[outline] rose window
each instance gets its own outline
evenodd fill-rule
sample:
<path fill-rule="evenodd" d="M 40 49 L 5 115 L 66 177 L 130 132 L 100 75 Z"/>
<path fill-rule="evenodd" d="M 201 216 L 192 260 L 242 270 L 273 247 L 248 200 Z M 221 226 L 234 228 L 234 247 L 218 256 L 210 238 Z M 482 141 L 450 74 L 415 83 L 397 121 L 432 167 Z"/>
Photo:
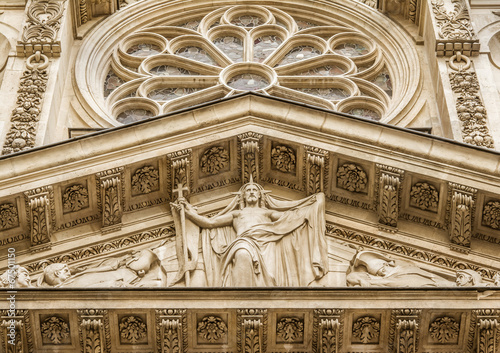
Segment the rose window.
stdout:
<path fill-rule="evenodd" d="M 379 48 L 373 40 L 359 30 L 331 20 L 327 23 L 295 17 L 275 8 L 260 6 L 235 6 L 216 10 L 198 18 L 181 23 L 177 22 L 155 24 L 127 36 L 114 49 L 102 86 L 102 96 L 108 111 L 118 122 L 125 124 L 247 91 L 252 91 L 296 101 L 310 105 L 376 120 L 382 119 L 391 106 L 393 94 L 392 69 L 383 50 Z"/>

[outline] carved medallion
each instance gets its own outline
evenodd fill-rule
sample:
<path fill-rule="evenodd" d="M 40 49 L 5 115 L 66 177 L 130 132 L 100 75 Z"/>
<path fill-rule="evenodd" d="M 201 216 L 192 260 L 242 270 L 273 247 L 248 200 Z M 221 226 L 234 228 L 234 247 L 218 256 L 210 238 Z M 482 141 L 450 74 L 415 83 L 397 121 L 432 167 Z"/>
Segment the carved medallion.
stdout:
<path fill-rule="evenodd" d="M 360 166 L 350 163 L 342 165 L 338 168 L 337 173 L 337 186 L 352 192 L 361 192 L 365 191 L 368 181 L 367 176 L 364 170 Z"/>
<path fill-rule="evenodd" d="M 365 316 L 358 319 L 354 322 L 353 329 L 353 336 L 365 344 L 376 342 L 378 342 L 379 337 L 380 333 L 380 323 L 374 318 L 369 316 Z"/>
<path fill-rule="evenodd" d="M 229 152 L 223 147 L 218 146 L 214 146 L 206 150 L 203 154 L 200 160 L 200 167 L 202 172 L 206 174 L 214 175 L 218 174 L 221 170 L 225 169 L 229 164 Z"/>
<path fill-rule="evenodd" d="M 126 343 L 134 344 L 146 337 L 147 330 L 146 325 L 140 317 L 136 316 L 126 316 L 121 319 L 119 324 L 120 336 Z"/>
<path fill-rule="evenodd" d="M 272 167 L 282 172 L 287 173 L 295 173 L 296 167 L 296 156 L 295 151 L 291 148 L 287 146 L 281 145 L 276 145 L 271 151 L 271 159 Z"/>
<path fill-rule="evenodd" d="M 304 330 L 304 323 L 302 319 L 291 317 L 285 317 L 280 320 L 277 324 L 277 329 L 276 333 L 278 338 L 285 342 L 289 343 L 296 342 L 300 342 L 303 340 Z"/>
<path fill-rule="evenodd" d="M 412 205 L 419 208 L 423 210 L 431 210 L 435 211 L 438 207 L 439 195 L 438 190 L 432 185 L 426 182 L 418 182 L 412 186 L 410 194 L 410 200 Z"/>
<path fill-rule="evenodd" d="M 429 332 L 431 337 L 435 339 L 440 343 L 447 343 L 457 338 L 459 331 L 459 324 L 454 318 L 445 316 L 435 319 L 431 324 L 429 328 Z"/>
<path fill-rule="evenodd" d="M 45 319 L 41 325 L 41 331 L 42 337 L 48 339 L 52 344 L 57 345 L 62 344 L 65 339 L 69 337 L 70 332 L 68 323 L 63 319 L 57 316 L 53 316 Z"/>
<path fill-rule="evenodd" d="M 214 316 L 206 316 L 198 323 L 197 330 L 199 336 L 211 343 L 214 343 L 221 339 L 223 336 L 227 334 L 227 327 L 221 318 Z"/>
<path fill-rule="evenodd" d="M 483 224 L 491 228 L 495 229 L 499 229 L 500 227 L 500 201 L 490 201 L 485 204 L 483 211 Z"/>
<path fill-rule="evenodd" d="M 133 194 L 146 194 L 150 193 L 159 189 L 159 173 L 157 169 L 152 166 L 146 166 L 137 170 L 136 170 L 132 177 L 131 183 L 132 187 Z"/>
<path fill-rule="evenodd" d="M 5 203 L 0 205 L 0 230 L 5 230 L 10 229 L 15 227 L 19 225 L 18 213 L 17 209 L 15 205 L 11 203 Z"/>
<path fill-rule="evenodd" d="M 62 196 L 63 206 L 63 212 L 66 213 L 78 211 L 85 208 L 89 207 L 88 191 L 86 187 L 82 185 L 78 184 L 77 185 L 73 185 L 66 188 Z"/>

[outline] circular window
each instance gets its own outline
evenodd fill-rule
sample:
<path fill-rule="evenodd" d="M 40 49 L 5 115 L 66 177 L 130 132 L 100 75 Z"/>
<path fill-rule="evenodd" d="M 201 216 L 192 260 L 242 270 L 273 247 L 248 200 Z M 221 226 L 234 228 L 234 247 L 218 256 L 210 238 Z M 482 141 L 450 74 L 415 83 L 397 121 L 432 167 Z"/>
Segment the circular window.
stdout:
<path fill-rule="evenodd" d="M 127 32 L 120 33 L 121 41 L 116 34 L 103 41 L 109 43 L 110 55 L 102 57 L 93 70 L 87 70 L 86 80 L 98 83 L 98 90 L 92 90 L 93 100 L 112 121 L 124 124 L 148 118 L 157 113 L 162 114 L 246 91 L 255 91 L 369 119 L 386 121 L 403 109 L 401 99 L 408 91 L 407 82 L 418 75 L 418 70 L 405 72 L 402 62 L 394 59 L 394 55 L 412 57 L 413 51 L 396 47 L 394 54 L 387 43 L 382 47 L 368 35 L 369 29 L 356 28 L 357 20 L 343 21 L 340 15 L 331 13 L 323 16 L 307 16 L 307 12 L 256 5 L 242 5 L 220 8 L 213 11 L 191 9 L 189 18 L 180 21 L 172 15 L 162 17 L 161 12 L 166 10 L 156 9 L 158 16 Z M 137 3 L 137 17 L 141 14 L 140 7 L 142 3 Z"/>

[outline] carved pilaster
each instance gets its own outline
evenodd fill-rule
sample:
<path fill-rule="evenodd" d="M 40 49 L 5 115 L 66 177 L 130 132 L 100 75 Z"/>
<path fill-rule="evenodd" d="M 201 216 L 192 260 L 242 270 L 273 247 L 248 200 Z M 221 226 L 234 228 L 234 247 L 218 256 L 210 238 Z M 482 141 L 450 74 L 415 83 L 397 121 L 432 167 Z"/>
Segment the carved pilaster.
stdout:
<path fill-rule="evenodd" d="M 450 229 L 450 240 L 452 244 L 452 248 L 459 251 L 469 251 L 472 234 L 472 229 L 473 213 L 475 202 L 476 189 L 456 184 L 450 183 L 451 193 Z"/>
<path fill-rule="evenodd" d="M 306 156 L 306 171 L 305 175 L 306 179 L 306 190 L 308 194 L 312 194 L 324 191 L 325 179 L 325 166 L 329 164 L 327 162 L 328 156 L 328 152 L 324 150 L 314 147 L 309 146 L 305 146 Z"/>
<path fill-rule="evenodd" d="M 317 309 L 314 311 L 313 334 L 313 351 L 321 353 L 337 353 L 341 351 L 341 349 L 343 338 L 343 310 L 339 309 Z"/>
<path fill-rule="evenodd" d="M 44 55 L 57 57 L 60 56 L 61 46 L 59 31 L 64 13 L 66 0 L 30 0 L 26 8 L 26 19 L 24 23 L 24 29 L 20 39 L 18 40 L 17 49 L 17 55 L 23 57 L 27 57 L 39 51 Z"/>
<path fill-rule="evenodd" d="M 108 351 L 107 346 L 105 332 L 105 315 L 107 315 L 107 310 L 97 310 L 90 309 L 86 310 L 77 310 L 80 327 L 79 326 L 81 347 L 83 353 L 103 353 Z"/>
<path fill-rule="evenodd" d="M 480 43 L 473 29 L 469 14 L 469 5 L 467 0 L 450 0 L 453 8 L 450 12 L 444 2 L 447 0 L 432 0 L 430 4 L 432 11 L 436 35 L 436 52 L 438 56 L 451 56 L 460 52 L 468 56 L 474 55 L 478 55 L 480 47 Z"/>
<path fill-rule="evenodd" d="M 25 343 L 25 330 L 23 321 L 21 317 L 9 317 L 7 318 L 3 318 L 0 325 L 1 330 L 2 342 L 2 351 L 8 353 L 15 353 L 28 351 Z"/>
<path fill-rule="evenodd" d="M 248 132 L 237 136 L 240 142 L 241 156 L 241 172 L 242 184 L 246 183 L 250 181 L 250 175 L 255 182 L 260 181 L 260 167 L 259 148 L 262 135 L 252 132 Z"/>
<path fill-rule="evenodd" d="M 156 331 L 157 351 L 161 353 L 179 353 L 187 351 L 187 326 L 186 309 L 164 309 L 162 310 L 156 310 L 156 318 L 157 326 Z"/>
<path fill-rule="evenodd" d="M 238 313 L 237 320 L 237 342 L 238 352 L 251 353 L 259 353 L 266 352 L 267 342 L 267 309 L 241 309 L 236 312 Z"/>
<path fill-rule="evenodd" d="M 392 227 L 396 227 L 399 214 L 400 196 L 400 188 L 404 174 L 403 170 L 398 169 L 382 165 L 376 165 L 380 170 L 379 193 L 380 197 L 378 210 L 379 212 L 379 223 Z"/>
<path fill-rule="evenodd" d="M 51 235 L 54 228 L 54 215 L 53 191 L 51 186 L 47 186 L 25 192 L 26 207 L 28 215 L 28 223 L 30 230 L 32 251 L 39 251 L 50 247 Z"/>
<path fill-rule="evenodd" d="M 170 174 L 171 186 L 170 190 L 173 190 L 177 188 L 180 183 L 183 186 L 187 186 L 191 191 L 192 189 L 191 163 L 192 153 L 191 149 L 187 149 L 167 154 L 171 167 Z"/>
<path fill-rule="evenodd" d="M 102 172 L 96 173 L 98 192 L 99 208 L 102 214 L 102 231 L 107 232 L 122 228 L 121 227 L 122 217 L 124 206 L 123 173 L 124 169 L 123 167 L 119 167 Z"/>

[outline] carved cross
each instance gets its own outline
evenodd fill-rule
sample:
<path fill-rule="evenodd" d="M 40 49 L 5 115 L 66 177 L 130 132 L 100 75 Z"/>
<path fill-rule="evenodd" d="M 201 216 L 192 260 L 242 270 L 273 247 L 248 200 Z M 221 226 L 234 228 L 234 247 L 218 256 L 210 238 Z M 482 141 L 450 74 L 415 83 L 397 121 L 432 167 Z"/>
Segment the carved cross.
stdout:
<path fill-rule="evenodd" d="M 187 186 L 183 186 L 182 183 L 178 183 L 177 188 L 172 190 L 174 194 L 177 194 L 177 199 L 180 199 L 184 197 L 183 194 L 184 190 L 185 192 L 189 192 L 189 188 Z"/>

